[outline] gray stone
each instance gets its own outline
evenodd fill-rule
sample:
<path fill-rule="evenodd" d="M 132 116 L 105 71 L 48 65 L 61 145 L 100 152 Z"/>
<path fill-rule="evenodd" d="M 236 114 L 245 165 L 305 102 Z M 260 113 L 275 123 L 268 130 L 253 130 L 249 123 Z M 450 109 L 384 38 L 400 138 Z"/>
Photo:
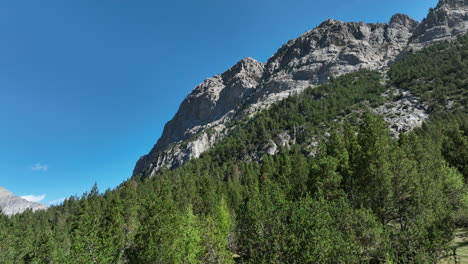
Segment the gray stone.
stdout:
<path fill-rule="evenodd" d="M 245 58 L 237 63 L 230 69 L 222 74 L 213 77 L 206 80 L 195 88 L 182 103 L 173 119 L 166 124 L 162 136 L 149 154 L 142 157 L 137 163 L 134 170 L 134 176 L 153 163 L 154 170 L 158 170 L 162 167 L 173 168 L 194 157 L 198 157 L 200 152 L 207 150 L 215 141 L 216 135 L 208 139 L 206 133 L 199 133 L 211 127 L 215 133 L 223 127 L 222 124 L 226 123 L 231 120 L 236 111 L 246 99 L 258 86 L 263 74 L 263 69 L 264 65 L 251 58 Z M 189 146 L 182 146 L 181 142 L 195 137 Z"/>
<path fill-rule="evenodd" d="M 449 40 L 468 31 L 468 0 L 441 0 L 435 9 L 431 9 L 427 17 L 420 24 L 404 14 L 395 14 L 388 23 L 367 24 L 363 22 L 345 22 L 329 19 L 317 27 L 286 43 L 264 64 L 249 58 L 243 59 L 226 72 L 208 79 L 194 89 L 182 103 L 175 117 L 165 125 L 163 134 L 151 151 L 137 162 L 133 175 L 144 174 L 153 175 L 163 168 L 175 168 L 207 151 L 229 133 L 226 125 L 240 117 L 253 116 L 270 105 L 291 95 L 300 93 L 306 88 L 315 86 L 327 81 L 331 78 L 362 69 L 378 70 L 384 73 L 390 65 L 408 53 L 441 40 Z M 378 108 L 374 111 L 383 115 L 397 133 L 410 130 L 428 117 L 417 98 L 409 96 L 393 103 L 393 107 L 387 105 L 382 108 Z M 276 148 L 267 149 L 269 153 L 277 152 L 278 146 L 288 146 L 292 140 L 284 138 L 285 134 L 279 136 L 278 142 L 272 142 Z"/>
<path fill-rule="evenodd" d="M 46 210 L 48 206 L 38 203 L 30 202 L 26 200 L 16 196 L 4 188 L 0 186 L 0 208 L 3 214 L 8 215 L 12 215 L 16 214 L 21 213 L 28 209 L 32 209 L 33 211 L 42 210 Z"/>
<path fill-rule="evenodd" d="M 431 43 L 437 41 L 449 39 L 457 36 L 461 34 L 465 34 L 468 30 L 468 0 L 441 0 L 435 9 L 431 9 L 428 15 L 416 29 L 411 39 L 411 42 L 416 44 L 421 43 Z"/>
<path fill-rule="evenodd" d="M 253 96 L 249 114 L 255 113 L 277 101 L 296 93 L 300 93 L 308 87 L 318 85 L 332 78 L 361 69 L 380 70 L 385 69 L 406 47 L 411 35 L 419 23 L 402 14 L 398 14 L 392 17 L 390 24 L 372 24 L 349 22 L 343 22 L 331 19 L 324 22 L 316 28 L 303 34 L 298 38 L 290 41 L 281 47 L 277 52 L 266 64 L 262 83 Z"/>
<path fill-rule="evenodd" d="M 419 127 L 429 116 L 424 105 L 420 102 L 419 98 L 406 91 L 395 90 L 390 91 L 393 94 L 388 96 L 393 96 L 397 93 L 403 95 L 397 100 L 391 101 L 379 107 L 372 109 L 374 113 L 381 115 L 388 124 L 389 124 L 392 135 L 398 137 L 402 133 L 407 132 L 416 127 Z"/>

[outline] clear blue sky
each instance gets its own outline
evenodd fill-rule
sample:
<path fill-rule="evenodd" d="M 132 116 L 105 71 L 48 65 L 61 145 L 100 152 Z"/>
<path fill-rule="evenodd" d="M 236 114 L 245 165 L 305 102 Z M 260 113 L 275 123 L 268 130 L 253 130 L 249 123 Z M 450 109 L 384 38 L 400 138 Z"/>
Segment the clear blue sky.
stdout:
<path fill-rule="evenodd" d="M 249 56 L 264 62 L 284 43 L 330 18 L 347 21 L 387 22 L 395 12 L 405 13 L 418 20 L 422 20 L 430 7 L 436 6 L 437 0 L 330 0 L 324 1 L 302 0 L 239 0 L 235 1 L 213 0 L 186 1 L 128 0 L 83 0 L 75 1 L 53 0 L 0 0 L 0 185 L 19 195 L 46 195 L 43 203 L 85 192 L 96 182 L 101 190 L 114 187 L 129 177 L 138 158 L 149 151 L 161 134 L 164 124 L 173 116 L 184 97 L 198 84 L 206 78 L 222 72 L 242 58 Z"/>

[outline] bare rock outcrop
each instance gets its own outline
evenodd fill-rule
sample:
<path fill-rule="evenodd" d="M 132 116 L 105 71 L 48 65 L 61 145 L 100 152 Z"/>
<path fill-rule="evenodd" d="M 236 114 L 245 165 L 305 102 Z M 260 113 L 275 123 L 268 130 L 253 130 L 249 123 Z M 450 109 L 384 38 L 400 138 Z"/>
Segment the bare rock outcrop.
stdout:
<path fill-rule="evenodd" d="M 31 202 L 16 196 L 4 188 L 0 186 L 0 208 L 3 214 L 8 215 L 12 215 L 24 212 L 25 210 L 30 209 L 34 211 L 47 209 L 47 206 L 43 205 L 43 204 Z"/>
<path fill-rule="evenodd" d="M 468 30 L 468 0 L 441 0 L 438 4 L 436 8 L 430 10 L 428 15 L 416 29 L 411 39 L 411 43 L 431 43 L 436 41 L 447 40 L 457 36 L 461 34 L 465 34 Z"/>
<path fill-rule="evenodd" d="M 142 156 L 137 163 L 134 170 L 134 176 L 149 167 L 156 171 L 163 167 L 170 168 L 177 167 L 187 160 L 198 156 L 203 152 L 210 148 L 216 141 L 221 125 L 231 120 L 236 111 L 254 91 L 258 87 L 262 77 L 264 68 L 263 64 L 251 58 L 244 58 L 227 71 L 219 75 L 209 78 L 195 88 L 186 98 L 180 106 L 178 111 L 172 120 L 167 123 L 161 137 L 148 155 Z M 211 127 L 216 135 L 201 132 Z M 189 140 L 188 144 L 181 144 L 185 140 Z"/>
<path fill-rule="evenodd" d="M 293 94 L 301 92 L 308 87 L 315 86 L 335 77 L 361 69 L 384 71 L 393 63 L 409 52 L 441 40 L 451 39 L 468 31 L 468 0 L 441 0 L 435 9 L 431 9 L 427 17 L 420 23 L 403 14 L 395 14 L 388 23 L 343 22 L 331 19 L 324 22 L 317 27 L 286 43 L 264 64 L 249 58 L 243 59 L 226 72 L 208 79 L 194 89 L 182 103 L 175 117 L 165 125 L 163 134 L 150 153 L 140 158 L 135 167 L 133 174 L 153 175 L 163 168 L 175 168 L 209 149 L 227 134 L 226 125 L 237 118 L 245 116 L 252 116 L 276 102 Z M 417 125 L 426 117 L 423 109 L 411 97 L 395 103 L 395 107 L 387 105 L 394 115 L 385 117 L 396 130 L 406 131 Z M 413 109 L 419 118 L 409 115 L 401 117 L 396 113 L 402 109 Z M 278 147 L 278 143 L 273 142 L 267 151 L 274 153 Z"/>
<path fill-rule="evenodd" d="M 298 38 L 290 41 L 281 47 L 277 52 L 266 64 L 261 87 L 257 90 L 250 109 L 250 113 L 254 113 L 258 110 L 292 94 L 300 92 L 309 86 L 315 86 L 335 77 L 361 69 L 380 70 L 386 68 L 405 48 L 413 32 L 419 23 L 404 14 L 397 14 L 391 18 L 390 23 L 371 24 L 350 22 L 343 22 L 331 19 L 324 22 L 316 28 L 303 34 Z"/>
<path fill-rule="evenodd" d="M 390 124 L 390 130 L 393 135 L 397 137 L 402 133 L 407 132 L 416 127 L 422 126 L 420 125 L 429 118 L 426 107 L 417 96 L 415 96 L 408 91 L 399 91 L 391 91 L 392 95 L 388 94 L 385 95 L 393 97 L 395 96 L 394 92 L 400 93 L 397 100 L 391 100 L 384 104 L 371 110 L 375 113 L 382 116 L 387 123 Z"/>

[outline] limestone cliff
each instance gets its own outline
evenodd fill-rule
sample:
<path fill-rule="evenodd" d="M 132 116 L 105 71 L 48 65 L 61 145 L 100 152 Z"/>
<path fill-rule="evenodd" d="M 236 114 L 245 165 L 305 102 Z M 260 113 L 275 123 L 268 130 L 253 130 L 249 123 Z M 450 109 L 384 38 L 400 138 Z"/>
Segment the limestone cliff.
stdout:
<path fill-rule="evenodd" d="M 13 215 L 18 213 L 22 213 L 24 211 L 28 209 L 32 209 L 34 211 L 47 209 L 47 206 L 38 203 L 30 202 L 26 200 L 16 196 L 4 188 L 0 186 L 0 209 L 4 215 Z"/>
<path fill-rule="evenodd" d="M 468 0 L 441 0 L 438 4 L 436 8 L 430 10 L 428 15 L 416 29 L 411 39 L 411 43 L 430 43 L 435 41 L 446 40 L 461 34 L 465 34 L 468 30 Z"/>
<path fill-rule="evenodd" d="M 412 50 L 418 49 L 435 42 L 453 38 L 468 31 L 468 0 L 441 0 L 436 8 L 430 10 L 428 16 L 420 23 L 403 14 L 395 14 L 388 23 L 343 22 L 331 19 L 324 22 L 317 27 L 286 43 L 264 64 L 249 58 L 243 59 L 225 72 L 208 79 L 194 89 L 182 103 L 174 118 L 166 124 L 163 134 L 150 153 L 140 158 L 134 169 L 134 176 L 139 174 L 152 175 L 162 168 L 174 168 L 208 150 L 228 132 L 225 126 L 235 119 L 247 115 L 252 116 L 274 103 L 295 93 L 299 93 L 308 87 L 318 85 L 334 77 L 364 68 L 384 72 L 388 66 Z M 426 116 L 421 105 L 415 101 L 413 109 L 418 109 L 417 116 L 410 115 L 406 120 L 386 119 L 400 130 L 406 130 L 421 122 Z M 415 100 L 409 95 L 411 100 L 402 101 L 402 106 Z M 396 111 L 402 107 L 395 106 Z"/>

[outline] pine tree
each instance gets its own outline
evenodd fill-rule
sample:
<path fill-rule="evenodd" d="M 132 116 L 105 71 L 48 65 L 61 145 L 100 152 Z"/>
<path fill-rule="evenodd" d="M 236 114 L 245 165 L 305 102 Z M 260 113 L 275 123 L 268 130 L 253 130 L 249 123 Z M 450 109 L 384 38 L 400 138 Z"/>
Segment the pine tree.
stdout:
<path fill-rule="evenodd" d="M 191 205 L 187 207 L 185 214 L 181 215 L 181 224 L 179 230 L 179 236 L 177 240 L 178 243 L 177 248 L 179 248 L 180 259 L 180 263 L 184 263 L 191 264 L 200 263 L 200 259 L 202 254 L 201 237 L 201 230 L 200 223 L 198 217 L 194 215 Z"/>
<path fill-rule="evenodd" d="M 11 232 L 12 228 L 12 225 L 11 220 L 0 212 L 0 236 L 1 240 L 0 247 L 0 263 L 4 263 L 9 264 L 14 262 L 15 250 L 15 242 L 14 238 L 15 238 L 14 234 Z"/>
<path fill-rule="evenodd" d="M 99 237 L 101 240 L 102 245 L 100 252 L 102 262 L 107 263 L 123 263 L 123 255 L 125 247 L 125 227 L 124 218 L 122 215 L 124 208 L 122 200 L 115 193 L 107 192 L 105 196 L 104 195 L 102 218 L 99 229 Z"/>
<path fill-rule="evenodd" d="M 135 181 L 131 180 L 124 183 L 119 193 L 120 195 L 120 200 L 123 202 L 122 215 L 124 223 L 122 234 L 124 235 L 124 250 L 130 249 L 133 245 L 133 241 L 136 234 L 140 226 L 138 216 L 138 212 L 140 205 L 138 199 L 137 189 L 138 183 Z"/>
<path fill-rule="evenodd" d="M 52 234 L 52 230 L 44 230 L 39 236 L 36 241 L 34 246 L 35 250 L 33 263 L 47 264 L 60 263 L 57 254 L 57 247 Z"/>
<path fill-rule="evenodd" d="M 358 202 L 367 208 L 372 209 L 375 214 L 380 218 L 383 224 L 386 220 L 386 215 L 388 212 L 392 188 L 390 167 L 389 160 L 392 153 L 391 151 L 392 145 L 387 126 L 381 118 L 367 113 L 364 116 L 364 121 L 359 130 L 358 141 L 361 148 L 358 151 L 357 159 L 353 161 L 353 170 L 357 188 L 354 192 L 358 198 Z"/>
<path fill-rule="evenodd" d="M 229 238 L 231 230 L 232 219 L 225 199 L 221 199 L 218 204 L 213 210 L 213 215 L 207 215 L 203 220 L 204 225 L 202 242 L 205 252 L 202 261 L 204 263 L 224 263 L 228 264 L 233 262 L 232 254 L 229 247 Z"/>
<path fill-rule="evenodd" d="M 71 231 L 72 242 L 71 251 L 71 256 L 76 263 L 101 263 L 103 256 L 102 252 L 103 244 L 102 238 L 100 236 L 100 231 L 99 227 L 102 220 L 100 198 L 97 184 L 94 184 L 89 193 L 85 193 L 79 202 L 76 214 L 74 215 L 73 224 Z"/>

